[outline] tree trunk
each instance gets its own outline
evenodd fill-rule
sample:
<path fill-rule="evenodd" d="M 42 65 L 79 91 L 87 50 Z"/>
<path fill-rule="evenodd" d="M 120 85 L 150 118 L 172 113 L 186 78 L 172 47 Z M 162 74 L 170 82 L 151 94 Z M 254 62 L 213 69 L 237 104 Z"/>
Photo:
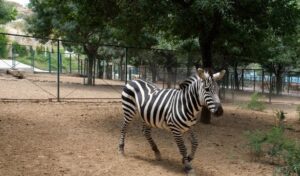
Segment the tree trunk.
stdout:
<path fill-rule="evenodd" d="M 125 73 L 125 66 L 123 66 L 123 64 L 124 58 L 122 54 L 120 58 L 119 72 L 120 80 L 123 81 L 125 80 L 125 75 L 124 77 Z"/>
<path fill-rule="evenodd" d="M 212 68 L 212 41 L 208 41 L 209 39 L 207 38 L 205 39 L 201 39 L 205 41 L 200 41 L 200 39 L 199 38 L 200 44 L 200 46 L 202 58 L 202 67 L 203 65 L 204 69 L 209 70 Z M 208 108 L 206 107 L 202 107 L 201 114 L 200 122 L 204 123 L 205 124 L 210 124 L 211 122 L 211 114 Z"/>
<path fill-rule="evenodd" d="M 276 73 L 276 94 L 279 95 L 282 91 L 282 74 L 281 73 L 277 75 Z"/>
<path fill-rule="evenodd" d="M 204 26 L 206 26 L 206 29 L 202 29 L 199 34 L 199 40 L 202 58 L 202 62 L 204 69 L 211 70 L 213 65 L 212 64 L 212 52 L 213 42 L 218 34 L 219 33 L 220 25 L 222 20 L 222 16 L 220 12 L 217 10 L 215 10 L 214 13 L 213 22 L 212 26 L 207 26 L 204 24 L 202 24 L 202 28 Z M 201 114 L 201 118 L 200 120 L 201 122 L 206 124 L 210 124 L 211 118 L 211 114 L 208 108 L 203 106 Z"/>
<path fill-rule="evenodd" d="M 151 64 L 150 67 L 152 75 L 152 82 L 155 83 L 156 83 L 157 73 L 157 65 L 155 64 Z"/>
<path fill-rule="evenodd" d="M 235 90 L 239 90 L 240 88 L 239 80 L 237 66 L 238 68 L 238 64 L 236 62 L 234 65 L 234 76 Z"/>
<path fill-rule="evenodd" d="M 94 62 L 94 58 L 90 58 L 89 56 L 88 61 L 88 71 L 87 69 L 88 73 L 87 71 L 88 80 L 87 84 L 90 85 L 94 84 L 93 83 L 93 72 Z"/>
<path fill-rule="evenodd" d="M 88 45 L 84 45 L 84 50 L 87 55 L 88 59 L 88 65 L 87 74 L 88 80 L 87 85 L 92 85 L 93 83 L 93 75 L 94 61 L 96 58 L 97 51 L 97 47 L 92 46 Z"/>
<path fill-rule="evenodd" d="M 162 51 L 161 55 L 164 57 L 165 57 L 166 60 L 164 61 L 166 61 L 164 65 L 164 66 L 167 70 L 167 88 L 171 88 L 174 74 L 173 71 L 173 69 L 172 68 L 176 66 L 176 62 L 174 62 L 174 55 L 171 53 L 163 53 Z"/>
<path fill-rule="evenodd" d="M 270 68 L 270 69 L 275 75 L 275 85 L 274 83 L 276 94 L 279 95 L 282 91 L 282 83 L 283 79 L 282 75 L 284 71 L 284 66 L 280 64 L 272 64 Z"/>

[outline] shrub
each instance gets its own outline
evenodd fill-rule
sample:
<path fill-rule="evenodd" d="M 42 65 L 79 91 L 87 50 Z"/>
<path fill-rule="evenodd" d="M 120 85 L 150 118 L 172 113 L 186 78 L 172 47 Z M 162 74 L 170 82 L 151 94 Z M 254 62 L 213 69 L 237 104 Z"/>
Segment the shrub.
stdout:
<path fill-rule="evenodd" d="M 267 156 L 271 157 L 272 162 L 276 159 L 284 162 L 276 163 L 280 165 L 276 170 L 281 175 L 289 176 L 296 175 L 300 176 L 300 146 L 296 144 L 296 142 L 287 138 L 284 136 L 285 128 L 284 124 L 281 122 L 284 120 L 285 116 L 283 111 L 277 111 L 275 114 L 275 118 L 279 119 L 279 123 L 277 123 L 268 131 L 264 132 L 257 130 L 253 132 L 246 132 L 246 136 L 249 142 L 248 144 L 252 154 L 254 154 L 256 157 Z"/>
<path fill-rule="evenodd" d="M 7 58 L 8 54 L 7 44 L 8 42 L 8 38 L 4 35 L 0 35 L 0 58 Z M 0 28 L 0 32 L 6 32 L 1 28 Z"/>
<path fill-rule="evenodd" d="M 296 110 L 298 114 L 298 119 L 300 122 L 300 105 L 298 105 Z"/>
<path fill-rule="evenodd" d="M 12 45 L 14 49 L 14 52 L 18 54 L 20 58 L 21 57 L 28 55 L 28 52 L 25 46 L 18 44 L 20 43 L 14 42 L 13 41 Z"/>
<path fill-rule="evenodd" d="M 260 102 L 261 96 L 259 93 L 256 92 L 252 94 L 251 97 L 250 101 L 246 106 L 247 108 L 252 110 L 261 111 L 265 109 L 265 106 L 263 102 L 261 100 Z"/>

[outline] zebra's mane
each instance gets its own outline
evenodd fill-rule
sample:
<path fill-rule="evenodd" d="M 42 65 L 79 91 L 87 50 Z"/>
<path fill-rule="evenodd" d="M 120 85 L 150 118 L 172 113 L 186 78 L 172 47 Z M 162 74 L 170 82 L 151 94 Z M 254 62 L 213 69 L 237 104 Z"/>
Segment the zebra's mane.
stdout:
<path fill-rule="evenodd" d="M 195 74 L 189 77 L 185 80 L 179 84 L 179 88 L 182 89 L 186 89 L 184 88 L 190 87 L 188 86 L 197 80 L 199 80 L 200 79 L 198 75 L 196 74 Z"/>

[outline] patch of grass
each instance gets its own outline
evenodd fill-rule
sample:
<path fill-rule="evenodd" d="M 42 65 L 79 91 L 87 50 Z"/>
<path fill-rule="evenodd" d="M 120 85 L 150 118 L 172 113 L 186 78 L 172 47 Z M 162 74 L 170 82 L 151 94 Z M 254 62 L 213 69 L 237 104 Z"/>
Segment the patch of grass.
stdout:
<path fill-rule="evenodd" d="M 246 132 L 246 136 L 249 142 L 248 145 L 252 154 L 257 158 L 267 157 L 270 158 L 273 164 L 276 159 L 278 166 L 275 171 L 275 175 L 280 175 L 291 176 L 296 175 L 300 176 L 300 146 L 293 140 L 289 139 L 284 136 L 285 128 L 283 121 L 285 118 L 285 114 L 282 110 L 275 112 L 275 117 L 280 122 L 275 124 L 270 130 L 263 132 L 258 130 L 251 132 Z"/>
<path fill-rule="evenodd" d="M 265 105 L 261 100 L 262 96 L 258 93 L 256 92 L 252 94 L 251 97 L 250 102 L 246 104 L 246 108 L 249 109 L 257 111 L 263 111 L 265 109 Z"/>
<path fill-rule="evenodd" d="M 262 154 L 263 153 L 262 148 L 263 143 L 265 142 L 267 138 L 266 139 L 266 134 L 261 131 L 257 130 L 252 132 L 248 131 L 245 134 L 248 139 L 249 143 L 248 143 L 251 153 L 252 154 L 256 157 L 260 157 Z"/>
<path fill-rule="evenodd" d="M 298 119 L 300 122 L 300 105 L 298 105 L 296 109 L 296 110 L 298 114 Z"/>

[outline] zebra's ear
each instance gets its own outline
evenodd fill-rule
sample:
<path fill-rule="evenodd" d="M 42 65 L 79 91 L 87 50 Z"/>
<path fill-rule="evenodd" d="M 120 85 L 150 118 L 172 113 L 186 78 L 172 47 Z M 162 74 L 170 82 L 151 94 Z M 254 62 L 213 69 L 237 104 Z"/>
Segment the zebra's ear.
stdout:
<path fill-rule="evenodd" d="M 224 76 L 226 72 L 226 70 L 221 70 L 223 71 L 213 74 L 213 79 L 216 81 L 221 80 Z"/>
<path fill-rule="evenodd" d="M 205 78 L 206 80 L 205 72 L 202 68 L 198 68 L 198 74 L 200 78 L 204 80 Z"/>

